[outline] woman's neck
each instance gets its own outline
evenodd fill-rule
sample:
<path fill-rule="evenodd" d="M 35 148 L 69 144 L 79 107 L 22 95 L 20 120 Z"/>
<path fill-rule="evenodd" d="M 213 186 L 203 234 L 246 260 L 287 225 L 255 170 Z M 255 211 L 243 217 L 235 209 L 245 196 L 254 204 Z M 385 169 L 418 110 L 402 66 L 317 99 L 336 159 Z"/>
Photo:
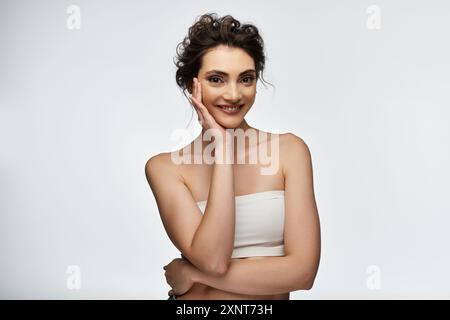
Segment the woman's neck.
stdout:
<path fill-rule="evenodd" d="M 232 130 L 242 129 L 246 134 L 247 130 L 254 130 L 255 132 L 256 138 L 259 139 L 258 134 L 259 134 L 259 130 L 248 125 L 248 124 L 244 119 L 241 124 L 237 127 Z M 208 145 L 212 143 L 212 141 L 210 140 L 205 139 L 205 138 L 204 134 L 206 130 L 203 127 L 201 133 L 194 141 L 202 140 L 202 153 Z M 237 135 L 234 135 L 234 143 L 235 149 L 234 147 L 234 152 L 236 155 L 236 151 L 237 139 L 238 139 Z M 226 130 L 232 128 L 225 128 Z"/>

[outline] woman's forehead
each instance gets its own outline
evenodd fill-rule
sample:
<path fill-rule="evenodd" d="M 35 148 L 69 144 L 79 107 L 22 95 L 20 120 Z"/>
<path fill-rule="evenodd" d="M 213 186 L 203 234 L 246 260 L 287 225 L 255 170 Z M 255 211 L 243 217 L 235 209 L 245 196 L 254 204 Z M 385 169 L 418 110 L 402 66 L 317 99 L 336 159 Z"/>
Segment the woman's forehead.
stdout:
<path fill-rule="evenodd" d="M 254 59 L 249 55 L 242 49 L 238 48 L 222 48 L 216 48 L 208 52 L 203 56 L 202 67 L 202 72 L 207 72 L 211 70 L 219 70 L 232 75 L 234 74 L 239 75 L 242 71 L 255 68 Z"/>

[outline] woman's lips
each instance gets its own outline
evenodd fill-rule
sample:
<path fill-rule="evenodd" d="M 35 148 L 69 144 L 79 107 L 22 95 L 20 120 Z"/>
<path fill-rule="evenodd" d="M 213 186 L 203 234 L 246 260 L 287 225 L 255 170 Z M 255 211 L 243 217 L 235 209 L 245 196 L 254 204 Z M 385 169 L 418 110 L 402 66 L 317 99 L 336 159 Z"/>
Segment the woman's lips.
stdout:
<path fill-rule="evenodd" d="M 238 108 L 234 110 L 235 109 L 227 110 L 223 105 L 219 105 L 216 107 L 218 107 L 224 112 L 228 114 L 235 114 L 239 113 L 244 105 L 243 103 L 241 106 L 240 104 Z"/>

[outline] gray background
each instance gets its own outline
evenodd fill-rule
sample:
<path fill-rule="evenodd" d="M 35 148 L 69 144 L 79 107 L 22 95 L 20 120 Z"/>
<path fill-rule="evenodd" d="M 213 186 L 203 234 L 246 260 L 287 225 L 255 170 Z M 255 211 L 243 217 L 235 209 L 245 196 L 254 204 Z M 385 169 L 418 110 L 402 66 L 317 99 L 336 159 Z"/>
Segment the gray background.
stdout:
<path fill-rule="evenodd" d="M 165 282 L 162 266 L 179 255 L 164 231 L 153 196 L 144 175 L 144 165 L 152 155 L 176 149 L 171 135 L 188 124 L 191 116 L 190 107 L 175 84 L 173 59 L 176 47 L 198 15 L 208 12 L 233 15 L 242 22 L 252 22 L 259 28 L 266 43 L 267 65 L 265 78 L 277 88 L 259 86 L 257 98 L 246 120 L 255 127 L 276 132 L 292 132 L 306 140 L 313 157 L 315 190 L 322 228 L 322 259 L 313 290 L 292 292 L 291 299 L 372 298 L 450 298 L 448 245 L 450 156 L 449 145 L 450 64 L 449 57 L 450 4 L 446 1 L 196 1 L 2 1 L 0 12 L 0 299 L 112 299 L 166 299 L 169 287 Z M 81 30 L 71 30 L 66 27 L 67 7 L 73 4 L 81 8 Z M 81 289 L 69 290 L 66 285 L 69 265 L 78 265 L 81 271 Z M 381 7 L 381 29 L 370 30 L 366 25 L 369 5 Z M 373 289 L 366 284 L 371 276 L 366 270 L 373 264 L 379 268 L 380 287 Z M 200 130 L 195 114 L 189 129 L 193 138 Z"/>

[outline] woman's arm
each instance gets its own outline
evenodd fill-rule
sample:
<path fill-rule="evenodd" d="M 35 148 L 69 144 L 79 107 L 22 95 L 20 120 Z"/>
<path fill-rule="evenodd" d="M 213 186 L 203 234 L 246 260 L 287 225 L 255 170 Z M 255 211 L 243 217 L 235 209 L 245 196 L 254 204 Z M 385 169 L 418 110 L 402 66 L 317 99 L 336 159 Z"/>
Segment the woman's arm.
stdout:
<path fill-rule="evenodd" d="M 231 257 L 234 245 L 235 225 L 234 171 L 232 162 L 226 161 L 233 152 L 227 153 L 233 145 L 226 133 L 225 129 L 217 123 L 202 102 L 202 86 L 200 81 L 194 77 L 193 95 L 191 97 L 193 104 L 197 111 L 202 124 L 202 138 L 205 138 L 205 133 L 214 137 L 214 143 L 213 168 L 208 197 L 206 206 L 200 223 L 192 240 L 191 246 L 200 254 L 209 259 L 212 273 L 221 275 L 227 270 Z"/>
<path fill-rule="evenodd" d="M 312 165 L 309 151 L 307 145 L 299 138 L 290 134 L 289 139 L 289 146 L 283 166 L 285 178 L 285 225 L 284 234 L 285 256 L 281 257 L 262 257 L 256 260 L 248 259 L 233 259 L 227 272 L 222 276 L 212 276 L 205 274 L 191 265 L 173 263 L 171 272 L 182 271 L 189 280 L 234 293 L 264 295 L 282 293 L 298 290 L 306 290 L 312 287 L 318 269 L 320 257 L 320 224 L 316 205 L 314 197 L 312 175 Z M 173 288 L 177 289 L 177 282 Z"/>
<path fill-rule="evenodd" d="M 163 224 L 169 237 L 174 244 L 187 259 L 199 269 L 210 274 L 221 275 L 226 271 L 230 262 L 234 244 L 235 210 L 233 163 L 223 161 L 226 148 L 232 146 L 232 141 L 226 138 L 224 128 L 218 125 L 201 102 L 201 85 L 195 81 L 198 88 L 194 89 L 192 99 L 202 121 L 206 134 L 214 135 L 213 150 L 213 167 L 207 204 L 204 214 L 202 214 L 186 185 L 173 160 L 173 153 L 168 160 L 167 154 L 159 155 L 151 158 L 147 163 L 145 169 L 146 176 L 155 197 Z"/>
<path fill-rule="evenodd" d="M 320 257 L 320 223 L 313 188 L 313 176 L 311 156 L 308 148 L 303 140 L 292 134 L 288 134 L 286 143 L 280 149 L 283 155 L 283 171 L 285 178 L 285 222 L 284 235 L 285 257 L 264 257 L 260 259 L 233 259 L 226 274 L 220 277 L 209 276 L 193 268 L 191 274 L 192 280 L 226 291 L 244 294 L 254 294 L 261 295 L 283 293 L 298 290 L 306 290 L 312 287 L 318 269 Z"/>
<path fill-rule="evenodd" d="M 235 215 L 234 181 L 232 164 L 214 164 L 211 180 L 207 205 L 203 215 L 201 212 L 186 185 L 167 154 L 161 154 L 150 159 L 146 166 L 146 173 L 148 181 L 155 197 L 163 224 L 170 239 L 186 259 L 203 272 L 216 275 L 222 275 L 226 270 L 230 262 L 234 241 Z"/>
<path fill-rule="evenodd" d="M 230 262 L 234 246 L 235 224 L 235 206 L 234 185 L 233 164 L 220 164 L 215 162 L 214 165 L 210 185 L 210 189 L 206 206 L 201 223 L 198 227 L 192 242 L 192 247 L 206 257 L 211 260 L 212 268 L 217 274 L 222 275 L 226 272 Z"/>
<path fill-rule="evenodd" d="M 315 276 L 315 270 L 302 263 L 298 257 L 287 256 L 281 257 L 265 257 L 253 260 L 249 259 L 233 259 L 225 275 L 221 276 L 213 276 L 203 273 L 196 268 L 192 268 L 190 275 L 193 282 L 201 283 L 218 289 L 239 294 L 258 295 L 266 295 L 279 294 L 299 290 L 307 290 L 311 288 L 313 284 Z"/>

